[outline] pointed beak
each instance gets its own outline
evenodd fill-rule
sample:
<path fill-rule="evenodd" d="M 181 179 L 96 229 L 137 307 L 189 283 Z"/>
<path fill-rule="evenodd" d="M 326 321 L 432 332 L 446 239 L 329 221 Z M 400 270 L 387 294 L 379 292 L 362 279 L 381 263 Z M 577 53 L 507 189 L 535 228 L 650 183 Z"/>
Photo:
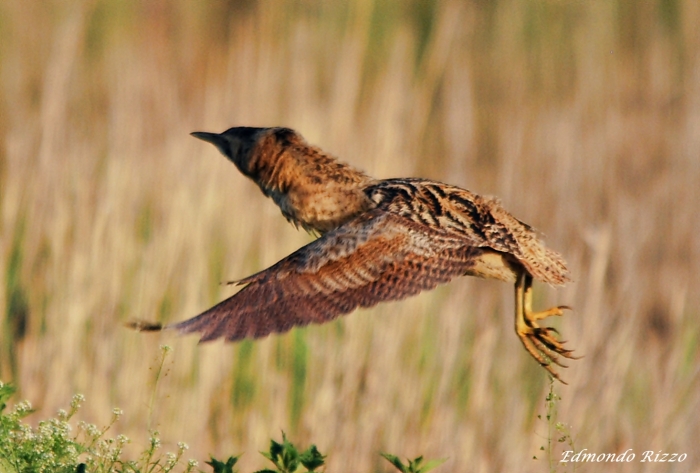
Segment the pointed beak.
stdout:
<path fill-rule="evenodd" d="M 210 143 L 216 146 L 219 150 L 224 150 L 226 145 L 227 141 L 221 134 L 205 132 L 192 132 L 191 136 Z"/>

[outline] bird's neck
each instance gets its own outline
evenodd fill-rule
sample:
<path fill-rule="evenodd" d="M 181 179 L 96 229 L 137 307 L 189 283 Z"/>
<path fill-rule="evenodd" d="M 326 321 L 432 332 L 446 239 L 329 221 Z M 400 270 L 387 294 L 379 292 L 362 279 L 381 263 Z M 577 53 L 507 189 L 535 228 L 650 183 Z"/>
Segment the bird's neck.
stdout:
<path fill-rule="evenodd" d="M 258 155 L 254 161 L 258 164 L 250 178 L 255 181 L 266 196 L 271 197 L 280 208 L 284 216 L 292 223 L 309 231 L 321 234 L 338 227 L 373 205 L 364 194 L 363 188 L 374 180 L 362 172 L 340 161 L 316 148 L 306 145 L 273 150 L 264 155 Z"/>

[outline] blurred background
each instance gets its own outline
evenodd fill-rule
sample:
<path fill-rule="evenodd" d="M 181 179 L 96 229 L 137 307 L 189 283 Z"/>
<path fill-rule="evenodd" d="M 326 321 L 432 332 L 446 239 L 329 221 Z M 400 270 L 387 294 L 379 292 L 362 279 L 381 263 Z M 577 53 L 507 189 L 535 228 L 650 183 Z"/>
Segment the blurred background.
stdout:
<path fill-rule="evenodd" d="M 421 176 L 500 197 L 507 209 L 542 232 L 548 244 L 567 258 L 576 281 L 562 290 L 536 285 L 536 307 L 567 304 L 576 309 L 554 324 L 582 358 L 561 373 L 569 386 L 556 384 L 558 420 L 569 426 L 577 449 L 615 454 L 633 448 L 638 460 L 614 468 L 624 472 L 698 471 L 700 389 L 700 3 L 693 0 L 597 1 L 514 0 L 482 1 L 359 0 L 355 2 L 291 1 L 5 1 L 0 2 L 0 380 L 14 382 L 44 418 L 67 406 L 73 393 L 86 394 L 83 419 L 105 425 L 114 406 L 126 412 L 113 429 L 141 442 L 156 427 L 167 445 L 188 442 L 188 456 L 201 460 L 244 452 L 243 472 L 265 465 L 257 453 L 283 430 L 302 447 L 314 442 L 328 457 L 328 471 L 388 471 L 378 452 L 450 459 L 438 472 L 550 471 L 540 447 L 547 444 L 547 423 L 540 420 L 550 386 L 546 373 L 526 354 L 513 332 L 512 286 L 465 277 L 430 293 L 254 343 L 197 345 L 197 338 L 130 332 L 122 324 L 133 317 L 163 322 L 185 320 L 236 291 L 219 283 L 263 269 L 312 239 L 285 222 L 278 209 L 212 147 L 188 136 L 191 131 L 222 131 L 234 125 L 294 127 L 312 143 L 379 178 Z M 155 392 L 155 409 L 148 409 L 161 343 L 175 348 Z M 681 464 L 639 463 L 643 451 L 687 453 Z M 610 471 L 610 465 L 588 465 L 586 471 Z"/>

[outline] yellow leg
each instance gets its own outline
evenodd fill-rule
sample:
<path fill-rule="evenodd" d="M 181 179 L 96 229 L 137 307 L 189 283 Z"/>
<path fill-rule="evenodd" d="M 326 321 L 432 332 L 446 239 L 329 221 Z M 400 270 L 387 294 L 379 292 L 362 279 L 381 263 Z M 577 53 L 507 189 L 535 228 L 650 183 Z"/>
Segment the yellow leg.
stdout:
<path fill-rule="evenodd" d="M 515 287 L 515 331 L 529 354 L 555 378 L 566 385 L 552 366 L 553 363 L 562 367 L 567 367 L 559 361 L 559 355 L 571 359 L 578 358 L 571 355 L 572 351 L 563 347 L 563 342 L 559 341 L 553 334 L 558 334 L 555 328 L 547 327 L 540 327 L 536 322 L 551 316 L 562 316 L 565 309 L 571 309 L 567 306 L 560 306 L 537 312 L 532 312 L 532 276 L 523 271 L 518 276 Z"/>

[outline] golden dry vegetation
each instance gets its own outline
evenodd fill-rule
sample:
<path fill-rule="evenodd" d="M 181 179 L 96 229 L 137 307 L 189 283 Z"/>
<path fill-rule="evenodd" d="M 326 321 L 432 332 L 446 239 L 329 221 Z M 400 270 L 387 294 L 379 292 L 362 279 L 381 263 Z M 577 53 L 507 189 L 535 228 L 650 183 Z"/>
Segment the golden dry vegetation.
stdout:
<path fill-rule="evenodd" d="M 700 4 L 693 0 L 605 1 L 501 0 L 496 2 L 367 0 L 348 2 L 215 1 L 208 4 L 182 1 L 3 1 L 0 6 L 0 379 L 15 382 L 42 414 L 51 415 L 77 391 L 88 397 L 84 412 L 93 422 L 106 423 L 114 405 L 126 411 L 116 429 L 138 440 L 156 427 L 166 442 L 188 441 L 196 458 L 245 452 L 243 470 L 262 467 L 257 453 L 282 429 L 299 444 L 315 443 L 329 457 L 328 472 L 386 471 L 378 452 L 449 459 L 439 472 L 549 471 L 539 446 L 546 444 L 546 424 L 539 419 L 549 387 L 546 374 L 523 350 L 512 329 L 512 286 L 466 278 L 419 297 L 358 312 L 342 320 L 251 343 L 197 345 L 196 338 L 134 333 L 122 327 L 129 318 L 181 321 L 233 293 L 221 281 L 240 278 L 275 262 L 312 238 L 287 225 L 276 207 L 214 149 L 188 136 L 192 130 L 221 131 L 233 125 L 293 127 L 310 141 L 377 177 L 424 176 L 500 197 L 508 210 L 546 234 L 547 243 L 569 259 L 576 282 L 561 290 L 537 286 L 538 305 L 571 304 L 576 310 L 555 323 L 581 358 L 562 373 L 569 386 L 557 386 L 559 419 L 572 427 L 576 448 L 597 452 L 635 451 L 638 460 L 613 468 L 625 472 L 698 471 L 700 429 L 700 75 Z M 157 390 L 155 410 L 147 412 L 160 343 L 174 346 L 174 356 Z M 643 450 L 688 453 L 680 465 L 639 462 Z M 611 471 L 609 465 L 587 465 L 583 471 Z"/>

